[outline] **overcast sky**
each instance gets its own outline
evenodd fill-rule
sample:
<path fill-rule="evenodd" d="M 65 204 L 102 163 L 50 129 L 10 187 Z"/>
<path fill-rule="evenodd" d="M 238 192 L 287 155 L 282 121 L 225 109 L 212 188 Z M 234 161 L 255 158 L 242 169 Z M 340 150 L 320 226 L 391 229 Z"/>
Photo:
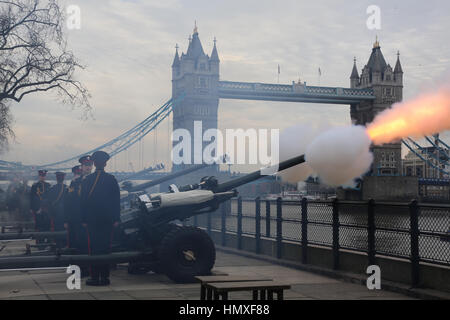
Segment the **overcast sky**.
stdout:
<path fill-rule="evenodd" d="M 324 1 L 264 1 L 166 0 L 162 1 L 140 0 L 69 0 L 62 3 L 78 5 L 81 10 L 81 30 L 67 30 L 68 44 L 79 60 L 88 67 L 76 75 L 91 92 L 94 119 L 80 120 L 81 112 L 56 102 L 51 95 L 40 94 L 27 96 L 20 104 L 12 104 L 17 142 L 0 158 L 31 164 L 40 164 L 65 159 L 93 148 L 115 137 L 139 122 L 171 97 L 171 66 L 177 42 L 184 53 L 196 19 L 201 42 L 206 53 L 210 55 L 215 35 L 220 59 L 221 80 L 277 83 L 277 64 L 281 66 L 280 83 L 289 84 L 300 79 L 310 85 L 318 85 L 318 67 L 322 70 L 320 85 L 349 87 L 349 79 L 355 55 L 359 72 L 369 58 L 374 40 L 378 36 L 385 59 L 394 67 L 399 49 L 404 73 L 404 99 L 408 99 L 439 81 L 449 69 L 450 55 L 449 35 L 450 25 L 450 2 L 444 0 L 412 1 L 338 1 L 334 0 Z M 285 128 L 296 124 L 326 122 L 335 125 L 350 124 L 349 106 L 228 100 L 221 100 L 219 106 L 219 128 Z M 154 136 L 149 134 L 144 141 L 144 163 L 140 159 L 138 145 L 111 162 L 110 169 L 129 169 L 127 163 L 131 161 L 136 169 L 156 163 L 168 161 L 168 127 L 165 123 L 158 131 L 158 143 L 155 155 Z M 366 12 L 368 5 L 378 5 L 381 10 L 381 30 L 369 30 L 365 24 L 369 16 Z M 450 143 L 450 136 L 446 132 L 446 140 Z"/>

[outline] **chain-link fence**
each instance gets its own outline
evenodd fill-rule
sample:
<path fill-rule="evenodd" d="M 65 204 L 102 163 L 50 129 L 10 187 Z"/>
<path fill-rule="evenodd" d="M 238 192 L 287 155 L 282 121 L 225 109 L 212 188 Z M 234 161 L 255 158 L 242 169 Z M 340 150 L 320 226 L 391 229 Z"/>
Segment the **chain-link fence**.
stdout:
<path fill-rule="evenodd" d="M 415 202 L 407 203 L 390 203 L 370 201 L 308 201 L 304 199 L 300 201 L 267 200 L 235 198 L 221 205 L 221 210 L 191 219 L 189 223 L 211 230 L 221 231 L 223 240 L 226 233 L 237 234 L 239 247 L 243 235 L 255 237 L 258 243 L 261 239 L 272 239 L 277 242 L 277 248 L 281 251 L 281 243 L 287 241 L 298 242 L 306 249 L 308 244 L 324 246 L 333 248 L 336 267 L 339 263 L 339 248 L 367 253 L 371 262 L 375 261 L 375 254 L 409 259 L 418 268 L 419 261 L 450 266 L 450 205 L 419 204 Z M 256 252 L 261 245 L 256 243 Z"/>
<path fill-rule="evenodd" d="M 419 239 L 418 238 L 419 248 L 419 255 L 421 260 L 431 262 L 443 262 L 450 265 L 450 208 L 445 206 L 427 205 L 421 205 L 418 217 Z"/>

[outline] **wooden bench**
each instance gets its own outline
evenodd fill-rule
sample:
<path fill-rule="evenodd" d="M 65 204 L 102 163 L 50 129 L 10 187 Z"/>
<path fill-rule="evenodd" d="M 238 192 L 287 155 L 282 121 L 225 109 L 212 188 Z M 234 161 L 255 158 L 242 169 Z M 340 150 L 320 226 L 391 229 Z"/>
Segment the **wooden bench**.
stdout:
<path fill-rule="evenodd" d="M 238 291 L 253 291 L 253 300 L 273 300 L 273 294 L 276 293 L 278 300 L 283 300 L 283 290 L 292 288 L 291 286 L 286 284 L 275 281 L 242 281 L 240 282 L 226 282 L 206 283 L 205 286 L 207 290 L 212 290 L 213 294 L 213 299 L 218 300 L 222 297 L 222 300 L 228 300 L 228 293 Z"/>
<path fill-rule="evenodd" d="M 200 276 L 194 277 L 200 281 L 201 285 L 200 300 L 212 300 L 212 290 L 208 289 L 206 286 L 207 283 L 229 282 L 262 281 L 268 281 L 273 279 L 256 277 L 240 276 L 216 275 L 218 276 Z"/>

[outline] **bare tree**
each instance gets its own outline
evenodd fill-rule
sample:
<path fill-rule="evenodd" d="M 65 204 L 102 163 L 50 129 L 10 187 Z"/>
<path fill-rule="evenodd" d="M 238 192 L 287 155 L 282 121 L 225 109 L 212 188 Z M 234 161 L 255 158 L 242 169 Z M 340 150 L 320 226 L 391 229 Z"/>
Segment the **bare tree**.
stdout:
<path fill-rule="evenodd" d="M 14 133 L 12 129 L 12 123 L 13 119 L 8 105 L 1 101 L 0 102 L 0 154 L 2 154 L 8 147 L 8 142 L 9 138 L 14 138 Z"/>
<path fill-rule="evenodd" d="M 70 104 L 74 107 L 82 107 L 86 116 L 91 109 L 89 102 L 89 94 L 87 90 L 74 76 L 76 69 L 85 69 L 77 60 L 72 52 L 68 50 L 63 30 L 64 26 L 64 15 L 57 0 L 13 0 L 11 1 L 0 1 L 0 102 L 8 112 L 8 101 L 20 102 L 25 95 L 37 92 L 53 91 L 57 93 L 61 102 Z"/>

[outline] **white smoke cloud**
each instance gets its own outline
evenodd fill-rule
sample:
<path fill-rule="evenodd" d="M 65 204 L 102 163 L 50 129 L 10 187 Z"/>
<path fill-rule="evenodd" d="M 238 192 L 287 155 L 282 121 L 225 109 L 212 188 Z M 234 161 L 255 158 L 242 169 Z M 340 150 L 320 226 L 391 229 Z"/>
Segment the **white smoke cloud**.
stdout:
<path fill-rule="evenodd" d="M 373 156 L 369 149 L 371 144 L 371 141 L 366 131 L 366 128 L 362 126 L 347 126 L 345 127 L 339 127 L 331 129 L 321 134 L 313 140 L 306 150 L 305 156 L 306 162 L 318 175 L 323 183 L 333 186 L 353 186 L 355 178 L 359 177 L 368 171 L 373 160 Z"/>
<path fill-rule="evenodd" d="M 319 129 L 308 125 L 299 125 L 285 128 L 280 134 L 279 150 L 280 154 L 279 153 L 280 162 L 303 154 L 306 152 L 307 147 L 319 133 Z M 304 180 L 314 173 L 313 169 L 308 164 L 304 163 L 285 170 L 279 173 L 283 180 L 292 183 L 296 183 Z"/>

